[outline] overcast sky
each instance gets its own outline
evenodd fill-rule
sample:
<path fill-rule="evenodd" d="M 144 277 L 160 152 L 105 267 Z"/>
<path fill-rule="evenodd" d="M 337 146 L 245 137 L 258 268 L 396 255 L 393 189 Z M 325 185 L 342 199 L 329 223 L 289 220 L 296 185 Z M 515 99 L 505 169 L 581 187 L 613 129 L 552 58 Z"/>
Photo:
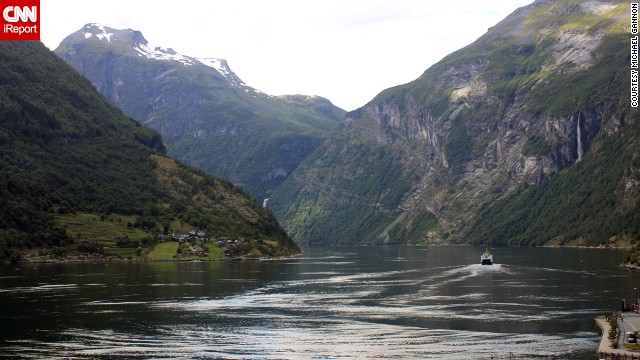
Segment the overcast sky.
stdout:
<path fill-rule="evenodd" d="M 271 95 L 300 94 L 324 96 L 345 110 L 353 110 L 364 105 L 382 90 L 414 80 L 430 66 L 448 54 L 472 42 L 517 8 L 532 3 L 533 0 L 218 0 L 183 0 L 177 1 L 131 0 L 90 1 L 86 0 L 41 0 L 41 39 L 52 51 L 68 35 L 79 30 L 87 23 L 99 23 L 120 29 L 129 28 L 141 31 L 150 43 L 171 48 L 187 56 L 224 58 L 230 67 L 246 84 Z"/>

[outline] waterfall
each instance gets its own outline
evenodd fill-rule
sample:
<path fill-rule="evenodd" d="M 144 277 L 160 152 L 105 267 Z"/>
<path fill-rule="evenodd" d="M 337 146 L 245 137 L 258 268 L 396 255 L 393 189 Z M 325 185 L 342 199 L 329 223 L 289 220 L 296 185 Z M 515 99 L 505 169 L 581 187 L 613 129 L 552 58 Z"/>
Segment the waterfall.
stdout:
<path fill-rule="evenodd" d="M 267 204 L 270 199 L 270 197 L 263 200 L 263 208 L 266 208 L 267 206 Z"/>
<path fill-rule="evenodd" d="M 580 124 L 581 126 L 581 110 L 578 115 L 577 128 L 576 126 L 577 146 L 577 158 L 576 162 L 578 162 L 582 160 L 583 156 L 583 146 L 581 137 L 582 137 Z"/>

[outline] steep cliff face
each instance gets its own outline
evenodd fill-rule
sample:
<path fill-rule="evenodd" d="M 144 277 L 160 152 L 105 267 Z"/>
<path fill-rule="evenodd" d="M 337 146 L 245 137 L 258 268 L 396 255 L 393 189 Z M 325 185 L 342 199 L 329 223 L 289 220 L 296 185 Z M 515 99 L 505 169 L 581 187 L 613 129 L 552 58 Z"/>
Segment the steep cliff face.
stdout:
<path fill-rule="evenodd" d="M 498 199 L 506 198 L 523 187 L 544 184 L 556 173 L 586 159 L 598 138 L 629 130 L 628 124 L 639 115 L 628 104 L 628 38 L 625 34 L 630 4 L 623 1 L 540 1 L 516 11 L 472 44 L 446 57 L 411 83 L 386 90 L 362 108 L 347 114 L 345 125 L 318 149 L 274 194 L 271 206 L 293 236 L 301 243 L 433 243 L 461 241 L 478 220 L 478 213 Z M 334 231 L 336 224 L 343 228 Z"/>
<path fill-rule="evenodd" d="M 139 31 L 114 29 L 101 25 L 89 24 L 63 41 L 55 52 L 83 75 L 90 79 L 97 89 L 129 116 L 162 133 L 170 155 L 213 174 L 226 178 L 244 187 L 257 199 L 265 197 L 292 172 L 305 157 L 318 146 L 342 119 L 345 112 L 334 106 L 326 99 L 313 96 L 272 97 L 248 86 L 231 70 L 225 59 L 188 57 L 169 49 L 151 45 Z"/>

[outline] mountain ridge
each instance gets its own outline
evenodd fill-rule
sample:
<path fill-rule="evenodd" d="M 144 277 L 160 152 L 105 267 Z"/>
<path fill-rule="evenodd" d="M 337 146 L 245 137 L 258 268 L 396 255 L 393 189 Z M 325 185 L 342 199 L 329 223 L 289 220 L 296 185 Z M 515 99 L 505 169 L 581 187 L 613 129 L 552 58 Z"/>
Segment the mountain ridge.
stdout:
<path fill-rule="evenodd" d="M 204 58 L 192 57 L 181 54 L 170 48 L 165 48 L 161 46 L 151 44 L 143 35 L 140 31 L 129 29 L 118 30 L 103 24 L 92 23 L 85 25 L 81 31 L 76 33 L 75 37 L 81 36 L 89 42 L 97 38 L 97 42 L 103 45 L 105 41 L 109 44 L 113 44 L 112 50 L 127 56 L 137 56 L 160 61 L 173 61 L 181 63 L 186 66 L 196 66 L 199 64 L 212 68 L 231 85 L 244 89 L 248 92 L 259 93 L 263 93 L 246 85 L 230 68 L 226 60 L 217 58 Z M 74 35 L 69 36 L 72 39 Z"/>
<path fill-rule="evenodd" d="M 263 199 L 293 171 L 304 157 L 322 142 L 329 132 L 341 121 L 345 111 L 334 106 L 329 100 L 317 96 L 291 101 L 295 96 L 270 96 L 245 84 L 229 67 L 226 60 L 196 58 L 179 54 L 172 50 L 148 44 L 140 32 L 132 30 L 118 30 L 101 25 L 89 24 L 63 40 L 55 52 L 83 75 L 90 79 L 97 89 L 128 115 L 163 134 L 169 154 L 185 162 L 244 186 L 256 199 Z"/>

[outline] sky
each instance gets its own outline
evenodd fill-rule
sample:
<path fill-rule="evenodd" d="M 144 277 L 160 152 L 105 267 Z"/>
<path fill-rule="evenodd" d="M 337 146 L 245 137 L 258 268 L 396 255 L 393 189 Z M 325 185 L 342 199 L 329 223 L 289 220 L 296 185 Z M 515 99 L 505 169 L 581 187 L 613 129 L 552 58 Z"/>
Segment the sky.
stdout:
<path fill-rule="evenodd" d="M 131 0 L 90 1 L 86 0 L 40 0 L 41 41 L 53 51 L 65 37 L 79 30 L 87 23 L 98 23 L 119 29 L 132 29 L 140 31 L 150 43 L 173 49 L 184 55 L 196 57 L 210 57 L 226 59 L 232 71 L 248 85 L 271 95 L 298 94 L 323 96 L 335 105 L 349 111 L 361 107 L 383 90 L 412 81 L 446 55 L 471 43 L 517 8 L 529 4 L 534 0 L 215 0 L 183 0 L 177 1 Z"/>

